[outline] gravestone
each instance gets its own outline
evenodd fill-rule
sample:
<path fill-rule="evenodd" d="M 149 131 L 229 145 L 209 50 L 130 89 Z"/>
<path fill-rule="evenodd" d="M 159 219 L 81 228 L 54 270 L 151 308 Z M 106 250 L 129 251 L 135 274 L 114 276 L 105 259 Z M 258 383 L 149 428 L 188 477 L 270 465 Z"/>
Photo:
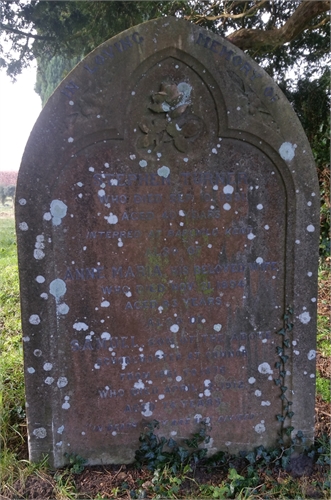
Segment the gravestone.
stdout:
<path fill-rule="evenodd" d="M 244 53 L 219 36 L 187 22 L 173 18 L 163 18 L 139 25 L 102 44 L 79 64 L 58 87 L 45 106 L 29 138 L 18 179 L 16 206 L 30 459 L 36 462 L 46 453 L 56 468 L 66 463 L 65 453 L 79 454 L 91 464 L 133 462 L 139 436 L 149 421 L 158 420 L 160 434 L 180 441 L 191 436 L 203 422 L 209 424 L 209 452 L 250 450 L 259 445 L 275 446 L 282 425 L 293 427 L 293 434 L 300 430 L 312 441 L 314 428 L 315 342 L 319 212 L 317 179 L 312 154 L 297 117 L 273 80 Z M 293 330 L 279 335 L 289 308 Z M 287 387 L 286 397 L 292 405 L 286 412 L 281 386 Z"/>

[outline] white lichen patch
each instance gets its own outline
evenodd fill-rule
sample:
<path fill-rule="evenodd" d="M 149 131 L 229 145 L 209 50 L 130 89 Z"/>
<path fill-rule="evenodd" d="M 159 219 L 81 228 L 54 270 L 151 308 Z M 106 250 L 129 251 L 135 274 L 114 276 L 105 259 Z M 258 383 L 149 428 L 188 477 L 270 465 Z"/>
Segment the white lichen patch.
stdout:
<path fill-rule="evenodd" d="M 147 166 L 147 162 L 146 160 L 142 160 L 140 161 L 139 162 L 139 166 L 143 168 Z"/>
<path fill-rule="evenodd" d="M 234 191 L 234 187 L 230 185 L 226 185 L 225 187 L 224 185 L 223 192 L 226 194 L 232 194 Z"/>
<path fill-rule="evenodd" d="M 253 377 L 251 377 L 248 379 L 248 383 L 250 384 L 254 384 L 256 381 L 257 380 Z"/>
<path fill-rule="evenodd" d="M 28 367 L 27 370 L 28 373 L 31 374 L 35 373 L 35 369 L 32 367 Z"/>
<path fill-rule="evenodd" d="M 35 278 L 35 282 L 36 281 L 41 284 L 42 283 L 46 282 L 45 281 L 45 278 L 43 276 L 39 275 Z"/>
<path fill-rule="evenodd" d="M 157 171 L 157 174 L 161 177 L 167 178 L 170 174 L 170 170 L 169 167 L 165 166 L 161 166 Z"/>
<path fill-rule="evenodd" d="M 74 322 L 73 328 L 78 331 L 83 331 L 81 330 L 86 331 L 88 329 L 88 325 L 86 323 L 82 322 L 76 322 L 75 324 Z"/>
<path fill-rule="evenodd" d="M 215 324 L 213 327 L 213 328 L 216 332 L 220 332 L 222 328 L 222 325 L 220 324 Z"/>
<path fill-rule="evenodd" d="M 47 433 L 46 429 L 42 427 L 40 427 L 33 430 L 33 435 L 37 437 L 38 439 L 42 439 L 46 437 Z"/>
<path fill-rule="evenodd" d="M 41 320 L 39 316 L 40 315 L 34 314 L 29 317 L 29 323 L 33 325 L 37 325 L 40 324 Z"/>
<path fill-rule="evenodd" d="M 271 405 L 270 401 L 261 401 L 261 406 L 270 406 Z"/>
<path fill-rule="evenodd" d="M 138 381 L 134 383 L 134 388 L 137 389 L 144 389 L 145 387 L 145 385 L 142 380 L 143 379 L 139 379 Z"/>
<path fill-rule="evenodd" d="M 60 388 L 61 388 L 65 387 L 68 383 L 68 381 L 66 377 L 62 376 L 61 378 L 60 376 L 57 382 L 57 386 Z"/>
<path fill-rule="evenodd" d="M 45 214 L 44 212 L 43 218 L 44 220 L 49 221 L 52 219 L 52 216 L 50 212 L 46 212 Z"/>
<path fill-rule="evenodd" d="M 227 203 L 226 202 L 223 206 L 223 209 L 227 211 L 229 211 L 231 209 L 231 205 Z"/>
<path fill-rule="evenodd" d="M 273 374 L 273 371 L 270 366 L 269 363 L 265 362 L 258 366 L 258 369 L 259 373 L 264 374 Z"/>
<path fill-rule="evenodd" d="M 111 336 L 109 332 L 104 332 L 101 334 L 101 338 L 106 340 L 110 340 Z"/>
<path fill-rule="evenodd" d="M 310 350 L 308 354 L 307 353 L 308 360 L 311 360 L 315 359 L 316 355 L 316 351 L 314 350 Z"/>
<path fill-rule="evenodd" d="M 247 237 L 249 240 L 253 240 L 256 236 L 251 232 L 247 235 Z"/>
<path fill-rule="evenodd" d="M 109 224 L 113 225 L 117 223 L 118 221 L 118 217 L 114 214 L 111 212 L 110 213 L 108 216 L 104 216 L 104 218 Z"/>
<path fill-rule="evenodd" d="M 26 205 L 27 202 L 25 198 L 21 198 L 19 201 L 19 204 L 22 206 Z"/>
<path fill-rule="evenodd" d="M 162 350 L 158 350 L 155 352 L 155 356 L 159 359 L 163 359 L 164 355 L 164 352 Z"/>
<path fill-rule="evenodd" d="M 50 212 L 52 216 L 52 224 L 56 226 L 60 225 L 62 221 L 62 219 L 66 216 L 67 212 L 67 205 L 60 200 L 56 199 L 51 202 L 50 207 Z"/>
<path fill-rule="evenodd" d="M 19 224 L 19 229 L 21 229 L 23 231 L 27 231 L 28 229 L 28 224 L 26 222 L 22 222 L 20 223 Z"/>
<path fill-rule="evenodd" d="M 315 227 L 311 224 L 309 225 L 308 225 L 306 229 L 307 229 L 308 232 L 313 232 L 315 231 Z"/>
<path fill-rule="evenodd" d="M 197 414 L 193 417 L 196 422 L 196 423 L 200 423 L 200 422 L 202 419 L 203 418 L 201 414 Z"/>
<path fill-rule="evenodd" d="M 265 433 L 266 427 L 265 429 L 264 421 L 261 421 L 260 423 L 255 426 L 254 427 L 255 432 L 257 432 L 259 434 L 263 433 L 264 431 Z"/>
<path fill-rule="evenodd" d="M 286 161 L 290 161 L 294 158 L 295 154 L 296 144 L 293 144 L 289 142 L 284 142 L 280 147 L 279 149 L 279 153 L 282 159 L 283 159 Z"/>
<path fill-rule="evenodd" d="M 52 377 L 48 377 L 43 381 L 48 385 L 50 385 L 54 382 L 54 378 Z"/>
<path fill-rule="evenodd" d="M 45 364 L 44 362 L 43 368 L 45 371 L 49 371 L 52 370 L 53 366 L 52 363 L 46 362 Z"/>
<path fill-rule="evenodd" d="M 180 216 L 184 217 L 185 216 L 185 212 L 183 210 L 179 210 L 178 214 L 179 212 L 179 216 Z"/>
<path fill-rule="evenodd" d="M 310 313 L 306 311 L 302 313 L 298 316 L 298 317 L 301 322 L 301 323 L 306 324 L 308 324 L 310 322 L 311 318 L 310 314 L 308 314 Z"/>
<path fill-rule="evenodd" d="M 148 417 L 152 415 L 153 413 L 150 408 L 150 404 L 149 402 L 144 404 L 144 411 L 141 412 L 142 415 L 146 417 Z"/>
<path fill-rule="evenodd" d="M 45 257 L 45 253 L 40 249 L 36 248 L 35 250 L 34 248 L 34 252 L 33 255 L 36 260 L 41 260 Z"/>
<path fill-rule="evenodd" d="M 57 306 L 57 313 L 61 315 L 66 315 L 69 311 L 70 308 L 69 307 L 66 303 L 63 303 Z"/>
<path fill-rule="evenodd" d="M 33 352 L 33 353 L 36 357 L 40 357 L 42 355 L 42 351 L 39 349 L 35 349 Z"/>
<path fill-rule="evenodd" d="M 61 426 L 57 429 L 57 434 L 58 432 L 61 436 L 64 430 L 64 425 L 63 425 Z"/>
<path fill-rule="evenodd" d="M 105 300 L 102 302 L 101 302 L 100 306 L 104 308 L 106 308 L 110 306 L 110 302 Z"/>
<path fill-rule="evenodd" d="M 62 405 L 62 409 L 65 409 L 66 410 L 70 408 L 69 398 L 70 400 L 69 396 L 65 396 L 65 401 Z"/>
<path fill-rule="evenodd" d="M 174 333 L 177 333 L 179 330 L 179 326 L 177 324 L 173 324 L 170 328 L 170 331 Z"/>
<path fill-rule="evenodd" d="M 66 291 L 66 283 L 61 279 L 57 278 L 51 282 L 49 287 L 49 291 L 57 300 L 64 295 L 65 295 Z"/>
<path fill-rule="evenodd" d="M 261 397 L 262 393 L 260 390 L 256 390 L 254 394 L 255 394 L 256 397 Z"/>
<path fill-rule="evenodd" d="M 263 258 L 262 257 L 258 257 L 256 260 L 257 265 L 258 264 L 262 264 L 263 262 Z"/>

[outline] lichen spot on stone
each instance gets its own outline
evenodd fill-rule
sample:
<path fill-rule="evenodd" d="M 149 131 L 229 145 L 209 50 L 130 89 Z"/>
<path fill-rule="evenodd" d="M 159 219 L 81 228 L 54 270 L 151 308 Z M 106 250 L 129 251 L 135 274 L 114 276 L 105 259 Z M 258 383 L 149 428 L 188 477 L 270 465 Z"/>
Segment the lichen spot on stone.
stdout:
<path fill-rule="evenodd" d="M 56 298 L 54 299 L 58 299 L 64 295 L 65 295 L 66 291 L 66 283 L 61 279 L 57 278 L 51 282 L 49 288 L 50 293 Z"/>
<path fill-rule="evenodd" d="M 33 435 L 37 437 L 38 439 L 42 439 L 46 437 L 47 433 L 46 429 L 42 427 L 40 427 L 33 430 Z"/>
<path fill-rule="evenodd" d="M 33 325 L 38 325 L 40 322 L 41 321 L 39 315 L 35 314 L 31 315 L 29 319 L 29 323 Z"/>
<path fill-rule="evenodd" d="M 114 214 L 111 212 L 110 212 L 109 216 L 106 216 L 104 217 L 106 221 L 110 224 L 112 224 L 112 225 L 117 223 L 118 221 L 118 217 Z"/>
<path fill-rule="evenodd" d="M 282 159 L 283 159 L 286 161 L 290 161 L 294 158 L 295 154 L 296 144 L 293 144 L 289 142 L 284 142 L 280 147 L 279 149 L 279 153 Z"/>
<path fill-rule="evenodd" d="M 306 324 L 308 324 L 310 322 L 311 318 L 310 314 L 308 314 L 310 313 L 306 311 L 302 313 L 298 316 L 298 317 L 301 322 L 301 323 Z"/>
<path fill-rule="evenodd" d="M 308 360 L 312 360 L 315 359 L 316 355 L 316 351 L 314 350 L 310 350 L 307 356 L 308 358 Z"/>
<path fill-rule="evenodd" d="M 260 421 L 262 422 L 258 424 L 254 427 L 255 432 L 259 433 L 257 434 L 262 434 L 266 430 L 264 425 L 264 421 Z"/>
<path fill-rule="evenodd" d="M 68 383 L 68 381 L 66 377 L 59 377 L 58 382 L 57 380 L 57 385 L 60 389 L 61 388 L 65 387 Z"/>
<path fill-rule="evenodd" d="M 66 315 L 69 311 L 70 308 L 69 307 L 66 303 L 61 303 L 63 304 L 58 305 L 57 309 L 57 313 L 61 315 Z"/>
<path fill-rule="evenodd" d="M 233 186 L 229 185 L 225 185 L 227 186 L 224 186 L 223 191 L 226 194 L 231 194 L 235 191 L 234 190 Z"/>
<path fill-rule="evenodd" d="M 258 366 L 258 369 L 259 373 L 264 374 L 272 374 L 273 372 L 273 371 L 270 366 L 266 361 Z"/>
<path fill-rule="evenodd" d="M 19 223 L 19 228 L 23 231 L 27 231 L 28 229 L 28 224 L 26 222 L 23 222 Z"/>
<path fill-rule="evenodd" d="M 161 177 L 167 178 L 169 176 L 170 172 L 170 171 L 169 167 L 165 166 L 162 166 L 157 170 L 157 174 Z"/>
<path fill-rule="evenodd" d="M 141 412 L 142 415 L 146 417 L 148 417 L 152 415 L 154 413 L 151 411 L 150 404 L 149 402 L 144 404 L 144 411 Z"/>
<path fill-rule="evenodd" d="M 61 224 L 63 218 L 66 216 L 67 212 L 67 205 L 60 200 L 56 200 L 51 201 L 50 208 L 50 212 L 52 216 L 52 221 L 53 225 L 57 226 Z"/>

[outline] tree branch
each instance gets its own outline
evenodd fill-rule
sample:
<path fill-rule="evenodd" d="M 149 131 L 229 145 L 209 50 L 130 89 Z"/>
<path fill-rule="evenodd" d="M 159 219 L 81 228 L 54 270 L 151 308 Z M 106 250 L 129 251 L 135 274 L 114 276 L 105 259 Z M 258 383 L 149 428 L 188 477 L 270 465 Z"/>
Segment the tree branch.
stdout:
<path fill-rule="evenodd" d="M 216 21 L 216 20 L 229 18 L 232 19 L 238 19 L 251 16 L 252 15 L 264 5 L 268 0 L 262 0 L 258 3 L 250 8 L 250 9 L 239 14 L 230 14 L 226 12 L 225 12 L 221 14 L 212 16 L 206 15 L 197 15 L 196 14 L 194 23 L 198 24 L 204 21 L 205 20 L 212 21 Z M 192 16 L 184 16 L 186 20 L 187 19 L 192 19 Z M 240 3 L 244 3 L 246 2 L 242 2 Z"/>
<path fill-rule="evenodd" d="M 305 29 L 309 28 L 309 22 L 320 14 L 330 10 L 330 2 L 327 0 L 322 0 L 316 1 L 312 0 L 308 0 L 302 2 L 287 21 L 281 28 L 267 31 L 254 29 L 242 29 L 235 32 L 228 36 L 227 39 L 242 50 L 251 49 L 259 51 L 261 54 L 261 49 L 266 52 L 293 40 L 299 36 Z"/>
<path fill-rule="evenodd" d="M 44 36 L 40 35 L 35 35 L 31 33 L 27 33 L 12 27 L 12 26 L 7 25 L 2 23 L 0 23 L 0 28 L 8 32 L 20 35 L 27 38 L 32 38 L 38 40 L 50 41 L 54 41 L 57 40 L 53 37 Z"/>

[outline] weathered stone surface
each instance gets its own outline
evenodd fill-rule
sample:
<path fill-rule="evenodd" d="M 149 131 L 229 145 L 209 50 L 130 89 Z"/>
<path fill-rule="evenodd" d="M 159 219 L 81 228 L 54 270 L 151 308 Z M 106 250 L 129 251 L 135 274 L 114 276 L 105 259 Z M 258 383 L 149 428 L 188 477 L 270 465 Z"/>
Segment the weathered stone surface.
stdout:
<path fill-rule="evenodd" d="M 147 420 L 158 419 L 161 434 L 181 439 L 196 431 L 202 419 L 211 423 L 210 453 L 221 449 L 248 450 L 258 445 L 274 446 L 281 426 L 275 415 L 282 415 L 281 390 L 273 380 L 279 378 L 277 346 L 281 346 L 282 336 L 277 334 L 288 306 L 292 305 L 294 326 L 287 351 L 286 374 L 287 397 L 292 403 L 294 433 L 300 428 L 310 440 L 313 436 L 315 340 L 318 240 L 318 186 L 312 155 L 301 127 L 291 107 L 269 76 L 241 51 L 214 34 L 186 22 L 170 18 L 151 21 L 127 31 L 100 46 L 76 67 L 50 98 L 31 133 L 19 174 L 16 203 L 30 456 L 33 461 L 47 453 L 55 467 L 65 464 L 64 452 L 78 453 L 92 464 L 131 462 L 138 447 L 138 438 Z"/>

